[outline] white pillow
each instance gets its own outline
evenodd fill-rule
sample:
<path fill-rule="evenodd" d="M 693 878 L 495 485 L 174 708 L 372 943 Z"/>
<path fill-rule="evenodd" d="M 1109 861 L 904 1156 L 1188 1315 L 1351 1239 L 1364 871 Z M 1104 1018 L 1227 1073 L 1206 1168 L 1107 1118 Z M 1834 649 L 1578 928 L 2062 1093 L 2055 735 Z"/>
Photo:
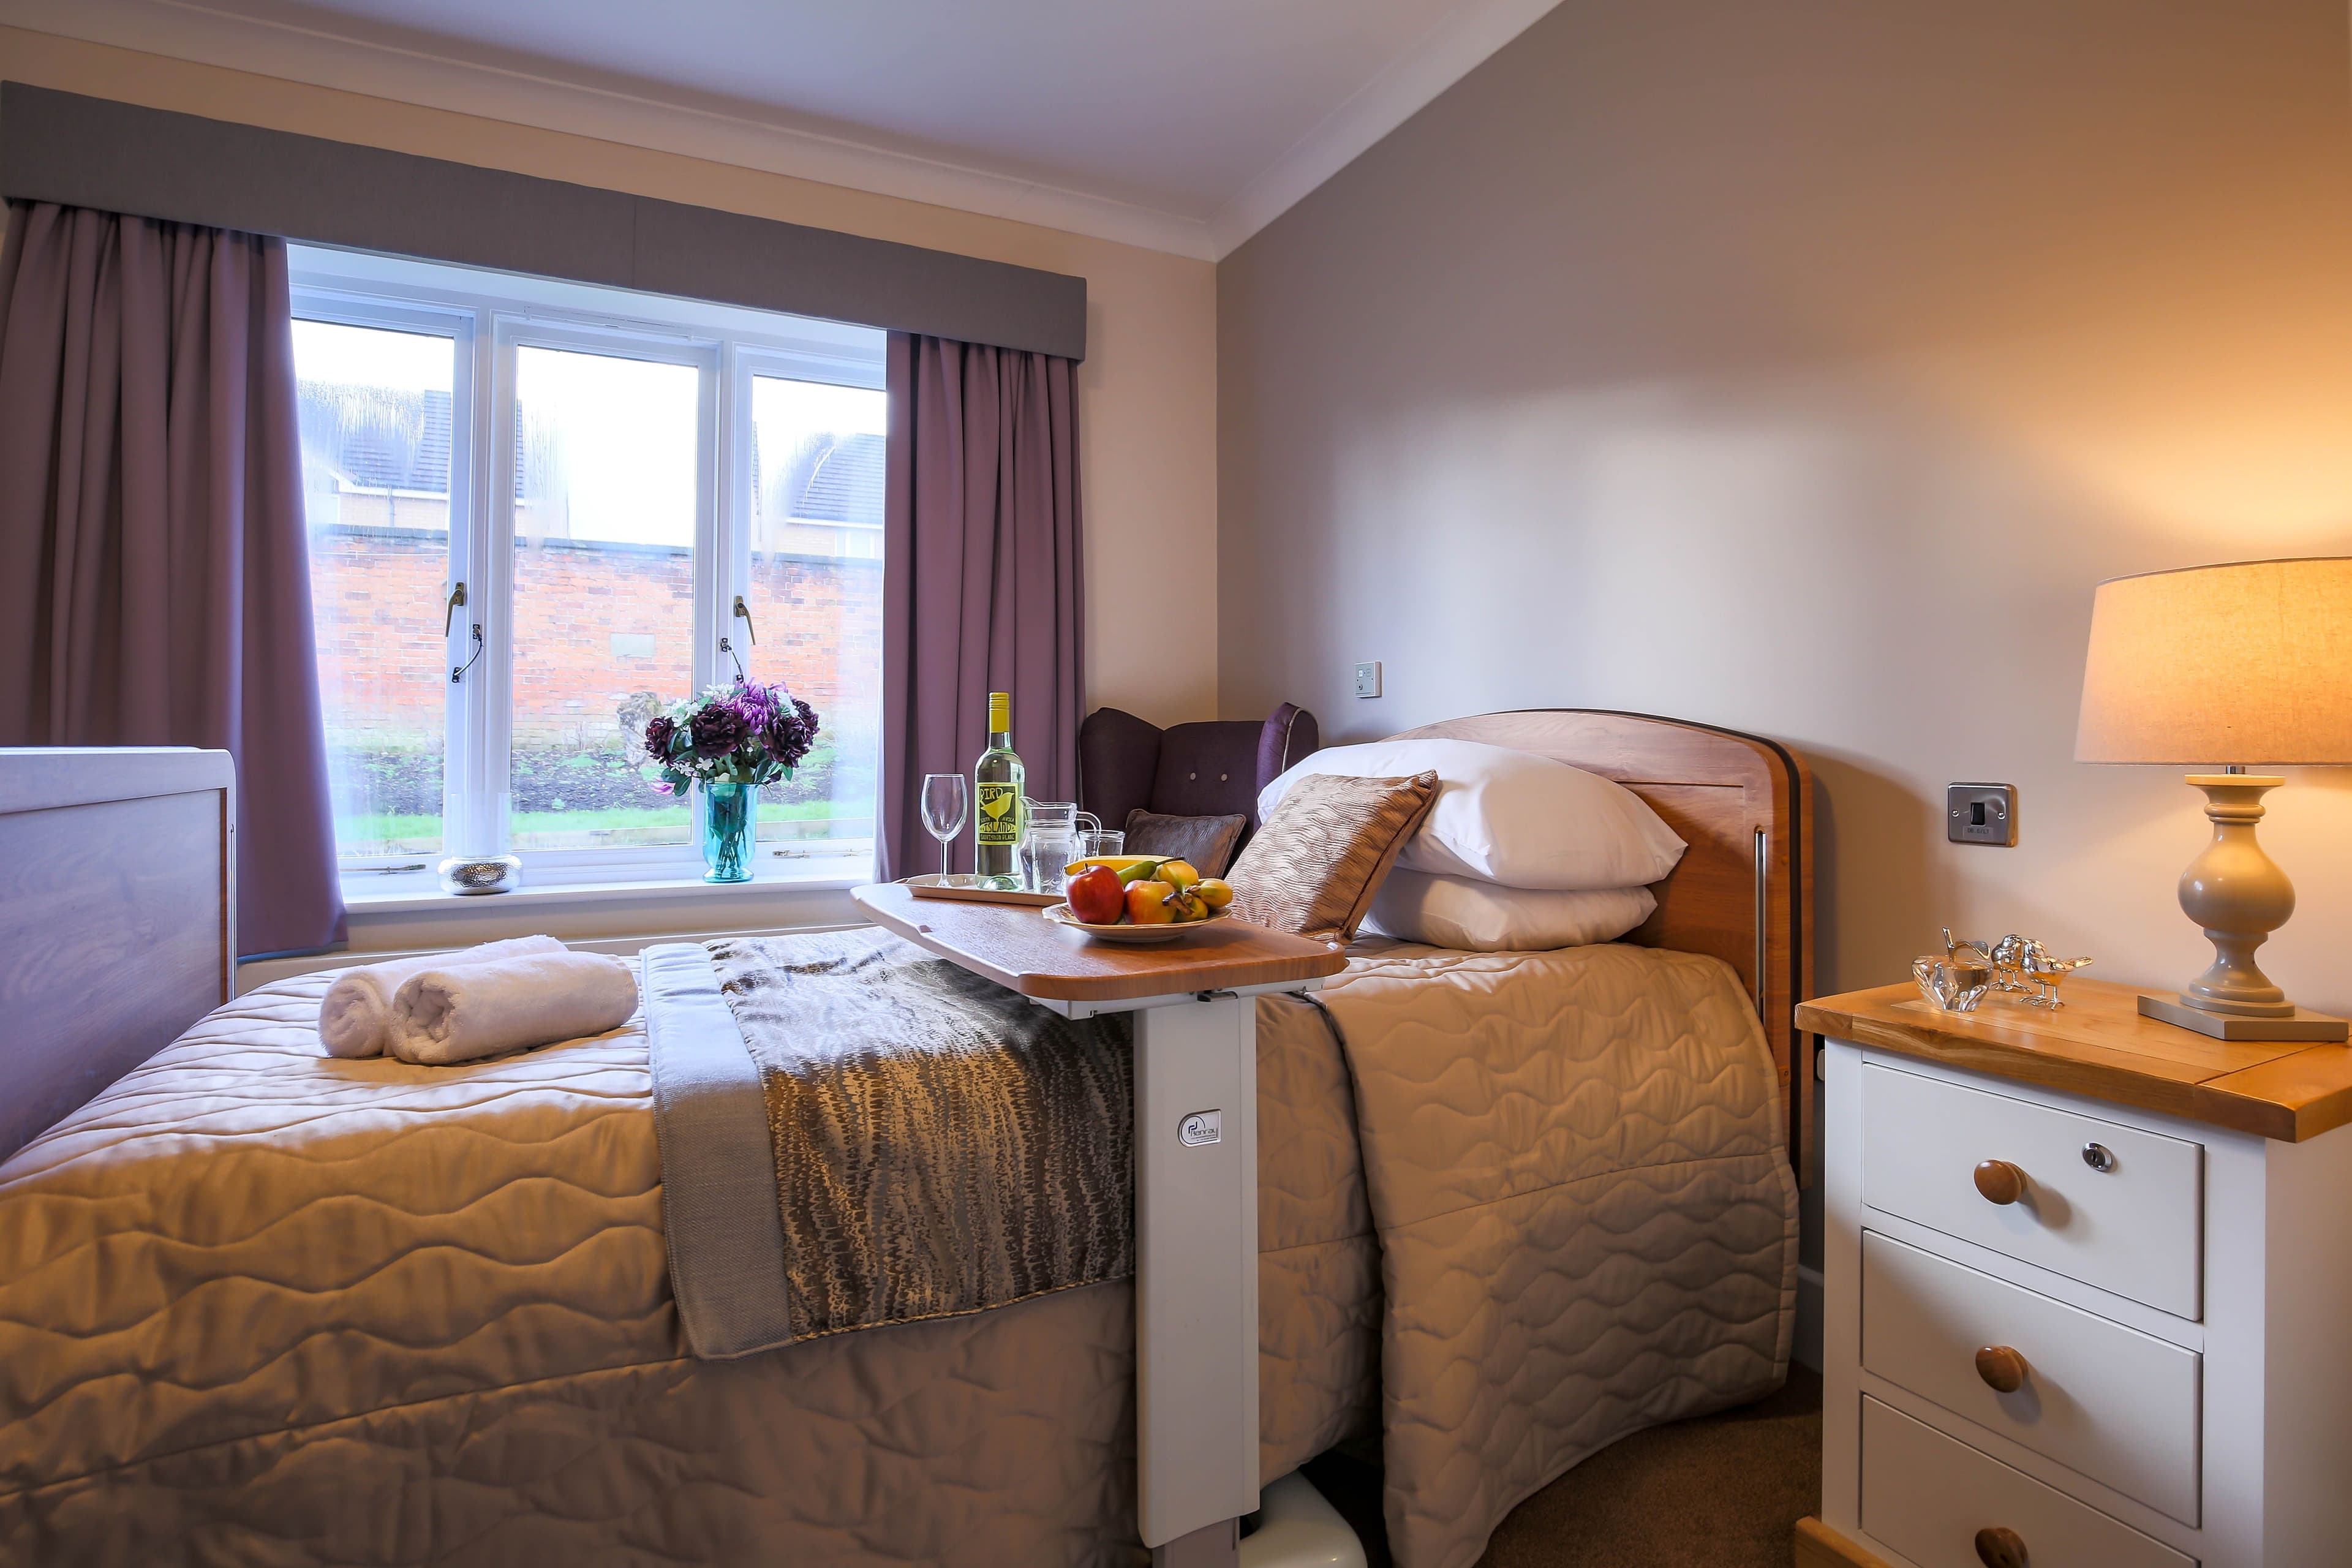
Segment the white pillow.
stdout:
<path fill-rule="evenodd" d="M 1618 784 L 1538 754 L 1477 742 L 1443 740 L 1396 740 L 1326 749 L 1306 758 L 1268 784 L 1258 798 L 1262 821 L 1297 778 L 1313 773 L 1389 778 L 1434 770 L 1442 784 L 1431 813 L 1397 863 L 1403 869 L 1481 879 L 1518 888 L 1562 890 L 1618 889 L 1655 882 L 1672 871 L 1685 846 L 1645 803 Z"/>
<path fill-rule="evenodd" d="M 1647 887 L 1571 891 L 1517 889 L 1469 879 L 1394 870 L 1380 888 L 1365 928 L 1396 938 L 1444 948 L 1479 952 L 1549 950 L 1612 941 L 1640 925 L 1655 908 L 1656 898 Z"/>

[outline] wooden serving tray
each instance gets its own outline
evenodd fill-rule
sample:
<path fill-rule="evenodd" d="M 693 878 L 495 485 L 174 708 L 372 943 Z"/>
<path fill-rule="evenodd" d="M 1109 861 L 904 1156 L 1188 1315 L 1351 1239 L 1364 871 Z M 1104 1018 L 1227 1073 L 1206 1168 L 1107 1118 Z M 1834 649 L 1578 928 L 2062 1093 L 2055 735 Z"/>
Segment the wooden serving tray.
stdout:
<path fill-rule="evenodd" d="M 1053 906 L 1064 902 L 1062 895 L 943 884 L 936 874 L 912 877 L 902 880 L 912 896 L 918 899 L 1038 908 Z"/>

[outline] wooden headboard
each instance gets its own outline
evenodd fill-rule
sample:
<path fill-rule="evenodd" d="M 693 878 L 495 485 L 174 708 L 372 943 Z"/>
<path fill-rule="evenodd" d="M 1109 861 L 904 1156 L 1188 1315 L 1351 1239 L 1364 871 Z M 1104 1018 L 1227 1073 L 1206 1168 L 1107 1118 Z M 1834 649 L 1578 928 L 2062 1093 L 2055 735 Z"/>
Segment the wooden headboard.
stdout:
<path fill-rule="evenodd" d="M 234 771 L 227 752 L 179 748 L 0 748 L 0 1160 L 156 1052 L 231 994 L 234 975 Z"/>
<path fill-rule="evenodd" d="M 1621 783 L 1644 799 L 1689 847 L 1673 873 L 1656 887 L 1657 910 L 1627 942 L 1718 956 L 1738 972 L 1762 1020 L 1786 1089 L 1794 1071 L 1811 1070 L 1793 1007 L 1812 995 L 1812 837 L 1811 773 L 1802 758 L 1777 742 L 1696 723 L 1624 712 L 1582 710 L 1529 710 L 1452 720 L 1405 731 L 1399 738 L 1462 739 L 1543 754 Z M 1792 1149 L 1804 1147 L 1795 1107 L 1805 1097 L 1790 1094 Z"/>

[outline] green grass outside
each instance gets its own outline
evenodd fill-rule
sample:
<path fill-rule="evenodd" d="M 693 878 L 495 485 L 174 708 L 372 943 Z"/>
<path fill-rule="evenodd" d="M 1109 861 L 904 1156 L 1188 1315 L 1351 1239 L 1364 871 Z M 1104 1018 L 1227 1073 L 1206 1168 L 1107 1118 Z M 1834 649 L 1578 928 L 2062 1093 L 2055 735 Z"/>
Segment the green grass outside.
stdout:
<path fill-rule="evenodd" d="M 611 806 L 604 811 L 520 811 L 509 820 L 514 832 L 587 832 L 597 827 L 692 827 L 695 816 L 685 806 Z M 441 835 L 438 816 L 393 816 L 380 813 L 370 816 L 350 816 L 336 825 L 344 839 L 425 839 Z M 759 804 L 761 823 L 799 823 L 835 815 L 831 799 L 803 799 L 780 805 L 766 799 Z"/>
<path fill-rule="evenodd" d="M 691 830 L 692 819 L 688 806 L 659 808 L 609 808 L 583 811 L 515 813 L 510 819 L 510 830 L 517 834 L 678 827 Z M 338 821 L 338 837 L 345 842 L 389 843 L 440 837 L 443 819 L 436 815 L 370 814 Z M 762 800 L 758 812 L 762 822 L 824 819 L 836 816 L 836 805 L 828 799 L 781 804 Z"/>

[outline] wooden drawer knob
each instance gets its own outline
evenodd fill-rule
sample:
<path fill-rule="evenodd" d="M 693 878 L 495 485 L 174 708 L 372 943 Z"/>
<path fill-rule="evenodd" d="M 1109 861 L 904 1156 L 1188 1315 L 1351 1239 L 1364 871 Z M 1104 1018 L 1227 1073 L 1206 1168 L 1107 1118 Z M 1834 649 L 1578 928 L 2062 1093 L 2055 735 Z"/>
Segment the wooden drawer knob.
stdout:
<path fill-rule="evenodd" d="M 2004 1527 L 1990 1527 L 1978 1531 L 1974 1540 L 1976 1553 L 1986 1568 L 2029 1568 L 2029 1555 L 2023 1540 L 2017 1532 Z"/>
<path fill-rule="evenodd" d="M 2015 1393 L 2024 1384 L 2030 1367 L 2024 1357 L 2012 1347 L 1999 1345 L 1981 1348 L 1975 1354 L 1975 1367 L 1979 1376 L 1987 1385 L 2000 1394 Z"/>
<path fill-rule="evenodd" d="M 2028 1183 L 2025 1173 L 2016 1165 L 1999 1160 L 1987 1160 L 1975 1166 L 1974 1182 L 1979 1192 L 1988 1202 L 2005 1206 L 2016 1203 L 2024 1195 Z"/>

